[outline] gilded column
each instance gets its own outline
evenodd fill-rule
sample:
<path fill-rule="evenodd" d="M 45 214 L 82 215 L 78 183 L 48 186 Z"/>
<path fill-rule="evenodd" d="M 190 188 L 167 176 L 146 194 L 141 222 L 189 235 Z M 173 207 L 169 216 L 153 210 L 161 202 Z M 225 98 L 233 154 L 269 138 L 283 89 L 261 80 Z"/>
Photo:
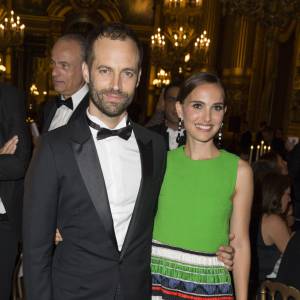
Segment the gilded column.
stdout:
<path fill-rule="evenodd" d="M 152 59 L 150 59 L 151 64 L 148 85 L 148 95 L 146 107 L 146 118 L 151 116 L 152 115 L 155 108 L 156 100 L 155 88 L 152 83 L 155 78 L 157 71 L 157 67 L 152 63 Z M 164 1 L 156 0 L 154 5 L 154 23 L 153 32 L 159 27 L 161 27 L 162 12 L 162 8 L 163 2 Z"/>
<path fill-rule="evenodd" d="M 249 85 L 252 72 L 251 65 L 252 67 L 252 60 L 255 31 L 255 25 L 250 20 L 243 16 L 227 16 L 225 20 L 225 30 L 223 38 L 224 44 L 223 50 L 222 65 L 223 68 L 222 73 L 223 78 L 227 91 L 228 100 L 230 104 L 230 109 L 229 130 L 235 132 L 239 132 L 241 123 L 241 120 L 247 120 L 248 116 L 247 112 L 248 108 Z"/>
<path fill-rule="evenodd" d="M 213 71 L 216 69 L 217 59 L 217 54 L 218 44 L 220 33 L 221 8 L 221 4 L 219 0 L 203 0 L 203 26 L 202 30 L 206 30 L 208 38 L 210 38 L 211 41 L 208 53 L 207 61 L 206 65 L 203 70 Z"/>

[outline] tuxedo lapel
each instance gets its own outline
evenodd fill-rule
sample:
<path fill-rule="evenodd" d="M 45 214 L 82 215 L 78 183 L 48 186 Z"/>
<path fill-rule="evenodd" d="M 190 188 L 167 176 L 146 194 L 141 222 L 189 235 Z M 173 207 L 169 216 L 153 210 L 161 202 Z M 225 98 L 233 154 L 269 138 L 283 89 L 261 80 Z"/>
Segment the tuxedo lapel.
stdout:
<path fill-rule="evenodd" d="M 136 138 L 140 153 L 141 165 L 141 173 L 142 173 L 140 186 L 137 197 L 133 212 L 131 219 L 125 239 L 122 247 L 120 259 L 122 259 L 127 249 L 131 242 L 136 226 L 138 218 L 142 217 L 143 211 L 142 212 L 143 202 L 143 193 L 145 189 L 146 184 L 149 180 L 153 173 L 153 154 L 152 141 L 144 136 L 143 132 L 133 123 L 133 130 Z"/>
<path fill-rule="evenodd" d="M 48 131 L 51 124 L 52 119 L 53 119 L 57 109 L 56 103 L 53 100 L 53 103 L 51 103 L 51 106 L 47 115 L 46 120 L 45 118 L 45 123 L 43 125 L 43 133 Z"/>
<path fill-rule="evenodd" d="M 68 122 L 72 121 L 79 117 L 83 112 L 84 114 L 88 106 L 89 100 L 89 93 L 87 93 L 78 105 L 72 114 Z"/>
<path fill-rule="evenodd" d="M 72 146 L 77 163 L 83 180 L 94 206 L 104 226 L 114 245 L 117 250 L 117 243 L 114 231 L 112 215 L 110 208 L 104 179 L 94 142 L 86 121 L 84 113 L 78 120 L 79 121 L 73 122 L 74 126 Z"/>

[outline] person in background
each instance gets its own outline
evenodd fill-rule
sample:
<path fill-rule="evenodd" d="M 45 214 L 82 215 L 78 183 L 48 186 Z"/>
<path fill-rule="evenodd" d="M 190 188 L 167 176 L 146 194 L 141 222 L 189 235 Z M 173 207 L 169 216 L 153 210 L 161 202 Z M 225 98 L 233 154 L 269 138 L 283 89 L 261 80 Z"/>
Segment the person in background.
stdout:
<path fill-rule="evenodd" d="M 280 173 L 284 175 L 286 175 L 288 174 L 288 170 L 287 163 L 284 159 L 280 153 L 272 151 L 268 152 L 267 152 L 260 157 L 260 160 L 268 161 L 274 166 L 274 170 L 276 167 Z"/>
<path fill-rule="evenodd" d="M 292 180 L 292 197 L 295 209 L 295 229 L 298 230 L 300 229 L 300 143 L 297 143 L 290 152 L 288 156 L 288 168 L 289 174 Z"/>
<path fill-rule="evenodd" d="M 21 224 L 23 192 L 23 181 L 30 158 L 31 154 L 31 140 L 28 128 L 25 119 L 25 104 L 23 94 L 14 87 L 8 85 L 0 84 L 0 236 L 1 240 L 0 245 L 0 300 L 10 300 L 12 281 L 12 276 L 16 261 L 18 252 L 18 245 L 21 238 Z"/>
<path fill-rule="evenodd" d="M 43 108 L 42 123 L 42 132 L 49 131 L 64 125 L 78 117 L 82 113 L 85 111 L 88 105 L 88 87 L 84 80 L 82 73 L 82 65 L 85 60 L 86 52 L 86 42 L 84 37 L 78 34 L 66 34 L 58 39 L 53 46 L 51 54 L 52 81 L 54 89 L 59 95 L 56 99 L 45 103 Z"/>
<path fill-rule="evenodd" d="M 291 236 L 291 230 L 286 221 L 286 215 L 288 214 L 289 206 L 291 200 L 290 195 L 291 190 L 290 187 L 290 178 L 286 175 L 275 173 L 269 173 L 262 179 L 261 188 L 261 199 L 262 201 L 261 214 L 257 239 L 258 272 L 260 282 L 268 278 L 276 278 L 281 255 L 285 250 Z"/>
<path fill-rule="evenodd" d="M 197 73 L 188 78 L 181 87 L 176 105 L 177 113 L 180 119 L 184 122 L 187 138 L 186 145 L 168 152 L 167 167 L 159 198 L 153 236 L 151 268 L 152 268 L 152 299 L 203 299 L 215 299 L 219 297 L 233 300 L 233 289 L 229 272 L 222 262 L 218 261 L 216 254 L 220 246 L 229 243 L 228 237 L 229 231 L 236 236 L 230 243 L 235 249 L 233 272 L 236 300 L 246 300 L 248 292 L 248 280 L 250 264 L 249 224 L 252 198 L 252 171 L 247 162 L 224 150 L 219 150 L 214 143 L 214 138 L 221 129 L 226 108 L 225 91 L 218 77 L 209 73 Z"/>
<path fill-rule="evenodd" d="M 161 123 L 148 128 L 162 135 L 166 143 L 167 150 L 178 148 L 177 147 L 185 143 L 185 131 L 181 131 L 181 136 L 178 130 L 178 121 L 179 119 L 177 114 L 175 105 L 176 103 L 179 90 L 180 86 L 179 82 L 173 82 L 165 88 L 163 93 L 164 103 L 164 112 L 165 118 Z"/>

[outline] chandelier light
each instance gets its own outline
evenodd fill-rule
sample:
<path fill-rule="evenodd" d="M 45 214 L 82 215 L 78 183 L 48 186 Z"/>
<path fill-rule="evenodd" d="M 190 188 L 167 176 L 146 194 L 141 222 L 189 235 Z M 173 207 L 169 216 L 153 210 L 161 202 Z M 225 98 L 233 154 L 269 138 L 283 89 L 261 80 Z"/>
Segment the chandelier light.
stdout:
<path fill-rule="evenodd" d="M 177 72 L 190 68 L 203 66 L 207 61 L 207 56 L 211 41 L 208 36 L 206 29 L 201 33 L 199 29 L 202 27 L 201 21 L 202 19 L 202 0 L 165 0 L 163 7 L 163 27 L 158 27 L 154 34 L 151 37 L 151 47 L 152 61 L 154 65 L 165 70 L 169 70 Z"/>
<path fill-rule="evenodd" d="M 0 73 L 3 72 L 7 71 L 6 70 L 6 67 L 1 63 L 2 59 L 0 57 Z"/>
<path fill-rule="evenodd" d="M 157 77 L 153 80 L 152 84 L 157 87 L 160 87 L 165 86 L 170 84 L 170 73 L 165 71 L 165 70 L 161 68 L 159 72 L 157 73 Z"/>
<path fill-rule="evenodd" d="M 0 23 L 0 47 L 1 49 L 5 49 L 9 47 L 20 46 L 23 42 L 25 25 L 21 23 L 20 17 L 15 15 L 13 10 L 11 10 L 10 13 L 10 17 L 5 17 L 4 22 Z"/>

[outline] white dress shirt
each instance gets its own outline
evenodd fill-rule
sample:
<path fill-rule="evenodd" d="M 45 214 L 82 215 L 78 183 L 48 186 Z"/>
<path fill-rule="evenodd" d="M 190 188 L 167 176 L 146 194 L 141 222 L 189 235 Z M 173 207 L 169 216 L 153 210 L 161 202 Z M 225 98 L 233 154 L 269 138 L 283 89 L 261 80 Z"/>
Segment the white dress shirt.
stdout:
<path fill-rule="evenodd" d="M 178 147 L 178 143 L 177 143 L 176 139 L 178 135 L 178 130 L 175 130 L 169 127 L 168 126 L 167 130 L 169 137 L 169 149 L 172 150 L 177 148 Z"/>
<path fill-rule="evenodd" d="M 0 214 L 5 214 L 6 212 L 5 208 L 1 199 L 1 196 L 0 199 Z"/>
<path fill-rule="evenodd" d="M 64 105 L 62 105 L 57 109 L 55 114 L 52 120 L 50 125 L 49 130 L 50 131 L 66 124 L 69 120 L 72 114 L 75 110 L 83 98 L 84 98 L 88 91 L 88 87 L 87 84 L 83 84 L 85 85 L 70 97 L 72 97 L 73 106 L 73 110 L 68 107 Z M 61 100 L 64 100 L 63 96 L 61 96 Z"/>
<path fill-rule="evenodd" d="M 139 148 L 133 131 L 129 139 L 125 140 L 117 136 L 109 137 L 101 140 L 97 140 L 97 130 L 90 127 L 91 132 L 95 143 L 98 156 L 103 174 L 107 192 L 112 215 L 115 233 L 119 250 L 121 250 L 123 245 L 128 228 L 132 215 L 139 189 L 141 180 L 141 164 Z M 101 120 L 91 115 L 87 112 L 88 117 L 95 123 L 103 127 L 108 128 Z M 114 129 L 118 129 L 126 126 L 127 115 L 121 121 Z"/>

